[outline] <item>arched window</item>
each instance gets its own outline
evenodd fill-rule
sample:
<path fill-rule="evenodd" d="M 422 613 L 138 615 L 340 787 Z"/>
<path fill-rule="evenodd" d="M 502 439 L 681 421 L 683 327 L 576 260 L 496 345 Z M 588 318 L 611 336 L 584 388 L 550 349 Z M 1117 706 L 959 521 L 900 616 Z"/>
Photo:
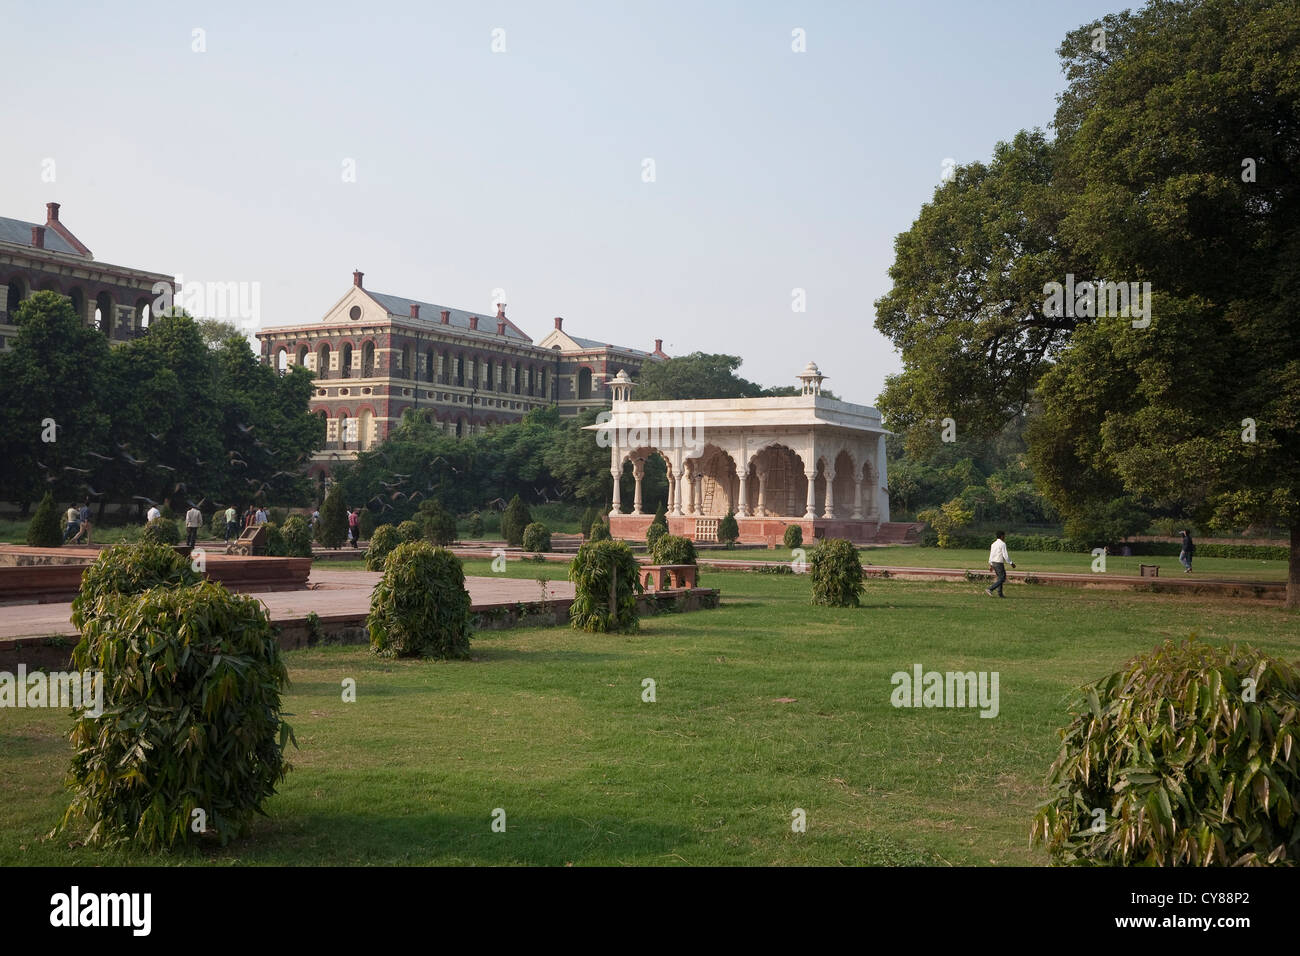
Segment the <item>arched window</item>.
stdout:
<path fill-rule="evenodd" d="M 297 365 L 305 368 L 307 364 L 307 358 L 309 354 L 309 349 L 306 345 L 299 347 L 297 358 Z"/>
<path fill-rule="evenodd" d="M 426 381 L 430 383 L 434 382 L 435 370 L 435 351 L 430 347 L 425 353 L 426 371 Z"/>
<path fill-rule="evenodd" d="M 490 359 L 486 361 L 485 380 L 483 384 L 483 387 L 488 390 L 492 390 L 494 384 L 493 380 L 494 368 L 494 362 Z"/>
<path fill-rule="evenodd" d="M 142 331 L 148 328 L 151 316 L 151 306 L 149 300 L 141 298 L 137 300 L 135 307 L 135 314 L 136 330 Z"/>
<path fill-rule="evenodd" d="M 328 343 L 322 343 L 317 354 L 317 376 L 320 378 L 328 378 L 331 352 L 330 347 Z"/>
<path fill-rule="evenodd" d="M 111 335 L 113 318 L 113 301 L 111 295 L 107 292 L 100 292 L 96 299 L 96 324 L 100 331 L 107 335 Z"/>
<path fill-rule="evenodd" d="M 403 376 L 410 379 L 415 379 L 419 376 L 413 366 L 413 352 L 410 344 L 403 346 L 401 354 L 402 360 Z"/>
<path fill-rule="evenodd" d="M 12 325 L 13 317 L 17 310 L 18 306 L 26 296 L 27 287 L 22 277 L 13 277 L 7 284 L 8 295 L 5 310 L 7 314 L 7 321 Z M 84 314 L 80 320 L 85 321 Z"/>
<path fill-rule="evenodd" d="M 578 393 L 577 397 L 580 399 L 587 399 L 591 397 L 592 391 L 592 371 L 585 367 L 579 370 L 578 377 Z"/>
<path fill-rule="evenodd" d="M 373 341 L 366 341 L 362 347 L 362 377 L 369 377 L 373 376 L 375 371 L 375 347 Z"/>
<path fill-rule="evenodd" d="M 72 306 L 78 317 L 78 321 L 84 323 L 86 318 L 87 300 L 85 292 L 79 287 L 74 287 L 69 294 Z"/>
<path fill-rule="evenodd" d="M 360 450 L 365 450 L 371 447 L 374 441 L 374 419 L 373 412 L 367 408 L 359 411 L 358 416 L 358 438 Z"/>
<path fill-rule="evenodd" d="M 340 367 L 341 377 L 347 378 L 351 376 L 351 368 L 352 364 L 353 348 L 350 343 L 345 343 L 341 348 Z"/>
<path fill-rule="evenodd" d="M 465 361 L 463 353 L 458 353 L 456 357 L 455 380 L 456 385 L 462 387 L 465 385 Z M 459 425 L 458 427 L 458 435 L 459 433 Z"/>
<path fill-rule="evenodd" d="M 276 355 L 276 370 L 282 375 L 286 373 L 288 366 L 288 357 L 287 350 L 281 346 Z"/>

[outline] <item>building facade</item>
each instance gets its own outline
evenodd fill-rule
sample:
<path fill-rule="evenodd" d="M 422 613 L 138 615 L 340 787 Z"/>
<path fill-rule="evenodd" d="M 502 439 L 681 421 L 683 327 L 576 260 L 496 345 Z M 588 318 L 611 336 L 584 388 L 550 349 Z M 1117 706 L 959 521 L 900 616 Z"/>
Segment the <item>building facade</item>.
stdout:
<path fill-rule="evenodd" d="M 532 409 L 555 404 L 566 417 L 610 404 L 605 382 L 621 371 L 635 376 L 646 362 L 666 358 L 659 339 L 651 352 L 575 337 L 563 329 L 563 318 L 556 318 L 550 334 L 536 343 L 507 317 L 503 303 L 494 315 L 469 312 L 366 289 L 358 270 L 349 289 L 317 323 L 266 328 L 257 333 L 263 361 L 282 370 L 298 365 L 310 369 L 316 378 L 311 410 L 326 419 L 326 444 L 314 455 L 312 470 L 318 476 L 386 438 L 409 409 L 457 437 L 478 433 L 493 424 L 519 420 Z"/>
<path fill-rule="evenodd" d="M 20 302 L 39 291 L 54 291 L 66 297 L 86 324 L 98 327 L 113 342 L 125 342 L 144 333 L 152 303 L 158 298 L 163 283 L 169 291 L 174 285 L 174 277 L 96 261 L 91 252 L 60 220 L 60 203 L 47 203 L 44 224 L 0 217 L 0 349 L 7 349 L 16 333 L 13 316 Z"/>

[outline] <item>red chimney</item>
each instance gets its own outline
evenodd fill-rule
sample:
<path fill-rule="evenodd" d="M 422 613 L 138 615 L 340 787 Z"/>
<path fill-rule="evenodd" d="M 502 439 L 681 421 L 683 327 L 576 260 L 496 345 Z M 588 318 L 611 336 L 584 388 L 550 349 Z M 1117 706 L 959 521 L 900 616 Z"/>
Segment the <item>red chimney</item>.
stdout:
<path fill-rule="evenodd" d="M 662 354 L 662 338 L 656 338 L 655 343 L 654 354 Z"/>
<path fill-rule="evenodd" d="M 554 321 L 556 330 L 562 330 L 563 317 L 555 317 Z"/>
<path fill-rule="evenodd" d="M 362 287 L 363 273 L 360 271 L 354 271 L 353 276 L 354 286 L 358 287 Z"/>
<path fill-rule="evenodd" d="M 420 307 L 418 303 L 410 303 L 410 317 L 415 319 L 419 318 Z"/>
<path fill-rule="evenodd" d="M 497 324 L 497 335 L 505 335 L 505 333 L 507 322 L 503 317 L 499 317 Z"/>
<path fill-rule="evenodd" d="M 475 315 L 471 315 L 469 319 L 469 326 L 471 330 L 478 330 L 478 317 Z"/>
<path fill-rule="evenodd" d="M 449 324 L 449 310 L 441 310 L 440 314 L 441 320 L 441 324 L 445 325 Z"/>
<path fill-rule="evenodd" d="M 38 248 L 44 248 L 45 227 L 41 226 L 33 226 L 31 230 L 31 246 Z"/>
<path fill-rule="evenodd" d="M 60 204 L 56 202 L 51 202 L 46 204 L 47 210 L 47 223 L 52 222 L 57 222 L 59 219 L 59 214 Z"/>
<path fill-rule="evenodd" d="M 501 319 L 505 318 L 505 302 L 497 303 L 498 312 L 497 313 L 497 318 Z"/>

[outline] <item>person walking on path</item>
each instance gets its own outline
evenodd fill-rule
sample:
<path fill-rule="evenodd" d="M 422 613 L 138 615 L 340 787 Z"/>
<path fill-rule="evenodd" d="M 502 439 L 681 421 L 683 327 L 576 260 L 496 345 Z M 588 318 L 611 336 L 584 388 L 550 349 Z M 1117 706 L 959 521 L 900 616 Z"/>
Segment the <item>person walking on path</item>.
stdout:
<path fill-rule="evenodd" d="M 349 509 L 348 516 L 349 538 L 354 549 L 358 547 L 359 531 L 359 516 L 356 509 Z"/>
<path fill-rule="evenodd" d="M 79 532 L 80 524 L 79 510 L 74 506 L 70 506 L 65 515 L 66 525 L 62 543 L 67 544 L 72 537 Z"/>
<path fill-rule="evenodd" d="M 187 546 L 192 549 L 196 544 L 196 539 L 199 528 L 202 524 L 203 520 L 202 514 L 196 506 L 191 505 L 185 516 L 185 521 L 187 540 Z"/>
<path fill-rule="evenodd" d="M 985 589 L 987 594 L 992 597 L 995 590 L 999 598 L 1004 598 L 1003 588 L 1006 578 L 1006 564 L 1015 569 L 1015 564 L 1010 560 L 1004 538 L 1005 533 L 999 530 L 990 550 L 989 563 L 990 569 L 996 574 L 996 580 L 990 587 Z"/>
<path fill-rule="evenodd" d="M 161 512 L 156 505 L 151 506 L 146 515 L 146 522 L 150 522 L 161 517 Z"/>
<path fill-rule="evenodd" d="M 1194 543 L 1188 531 L 1184 529 L 1181 533 L 1182 539 L 1179 559 L 1185 569 L 1185 573 L 1190 573 L 1192 569 L 1192 561 L 1194 554 Z"/>
<path fill-rule="evenodd" d="M 244 528 L 251 527 L 255 525 L 256 512 L 254 507 L 251 503 L 244 516 Z"/>
<path fill-rule="evenodd" d="M 237 520 L 238 516 L 236 509 L 232 503 L 225 511 L 225 544 L 229 546 L 231 538 L 237 536 L 238 530 Z"/>
<path fill-rule="evenodd" d="M 76 544 L 84 537 L 84 544 L 91 545 L 91 512 L 88 498 L 83 504 L 78 513 L 79 529 L 76 535 L 72 538 L 72 543 Z"/>
<path fill-rule="evenodd" d="M 255 524 L 259 526 L 268 522 L 268 514 L 264 507 L 259 506 L 255 515 Z"/>

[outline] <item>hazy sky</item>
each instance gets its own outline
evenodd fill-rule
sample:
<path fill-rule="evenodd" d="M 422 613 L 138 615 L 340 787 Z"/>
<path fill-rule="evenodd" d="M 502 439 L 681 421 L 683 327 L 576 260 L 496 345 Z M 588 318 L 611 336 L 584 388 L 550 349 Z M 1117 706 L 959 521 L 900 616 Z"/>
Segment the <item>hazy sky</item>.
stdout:
<path fill-rule="evenodd" d="M 0 0 L 6 44 L 0 110 L 7 134 L 0 155 L 0 215 L 43 222 L 45 201 L 61 201 L 63 221 L 103 260 L 197 280 L 259 283 L 262 326 L 316 321 L 346 290 L 357 267 L 371 289 L 491 314 L 494 289 L 504 289 L 510 318 L 537 341 L 561 314 L 573 333 L 646 349 L 660 336 L 672 355 L 700 350 L 743 355 L 741 374 L 765 384 L 787 384 L 809 359 L 816 360 L 842 398 L 872 404 L 899 358 L 873 327 L 873 301 L 887 290 L 894 237 L 910 225 L 940 179 L 944 160 L 987 159 L 996 141 L 1050 121 L 1062 80 L 1055 51 L 1067 30 L 1125 6 L 1104 0 L 916 0 L 912 2 L 698 2 L 234 3 L 22 3 Z M 796 288 L 806 290 L 806 313 L 791 310 Z M 796 28 L 806 31 L 806 53 L 791 50 Z"/>

